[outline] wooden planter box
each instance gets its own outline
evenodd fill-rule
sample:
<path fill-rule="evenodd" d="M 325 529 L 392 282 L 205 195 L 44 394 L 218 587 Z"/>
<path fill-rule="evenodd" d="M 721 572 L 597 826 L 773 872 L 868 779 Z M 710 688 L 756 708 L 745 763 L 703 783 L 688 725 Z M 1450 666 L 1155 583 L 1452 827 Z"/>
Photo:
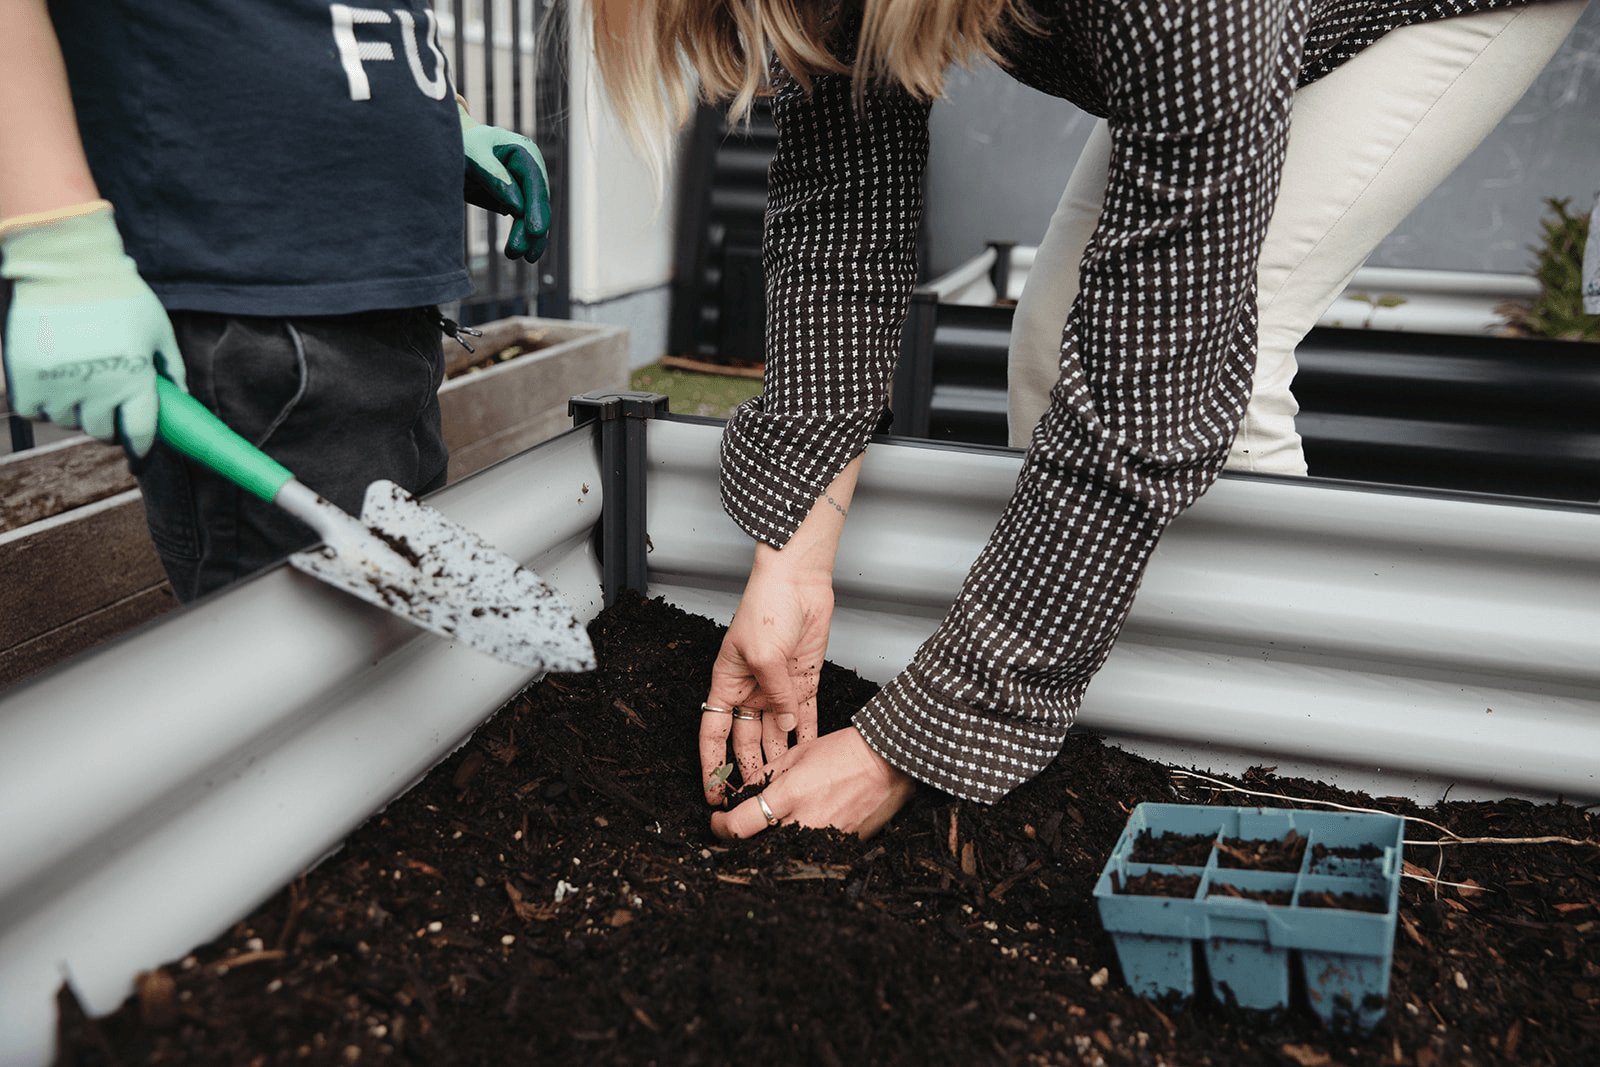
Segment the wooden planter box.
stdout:
<path fill-rule="evenodd" d="M 447 379 L 439 393 L 446 442 L 450 450 L 449 480 L 454 481 L 571 428 L 567 402 L 572 395 L 603 388 L 628 389 L 628 330 L 624 327 L 515 316 L 482 326 L 483 337 L 472 339 L 473 353 L 451 340 L 445 341 Z M 467 370 L 473 363 L 513 345 L 533 350 L 481 369 Z"/>
<path fill-rule="evenodd" d="M 0 458 L 0 688 L 7 687 L 157 616 L 178 605 L 148 535 L 141 497 L 119 448 L 78 437 Z M 569 429 L 568 398 L 593 389 L 628 387 L 628 331 L 622 327 L 520 317 L 486 324 L 472 354 L 453 341 L 446 341 L 447 380 L 439 392 L 446 441 L 451 451 L 449 478 L 451 482 Z M 513 344 L 535 349 L 480 369 L 467 370 L 472 364 Z"/>

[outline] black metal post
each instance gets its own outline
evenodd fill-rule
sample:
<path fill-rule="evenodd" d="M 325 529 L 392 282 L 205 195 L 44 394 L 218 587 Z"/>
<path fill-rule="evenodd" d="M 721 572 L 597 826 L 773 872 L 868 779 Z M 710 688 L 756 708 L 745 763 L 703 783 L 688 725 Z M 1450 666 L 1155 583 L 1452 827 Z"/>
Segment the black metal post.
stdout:
<path fill-rule="evenodd" d="M 535 0 L 539 5 L 538 48 L 535 75 L 535 137 L 547 165 L 552 209 L 551 229 L 546 251 L 536 266 L 539 278 L 537 315 L 544 317 L 565 319 L 571 316 L 569 217 L 569 108 L 567 42 L 568 5 L 562 0 Z"/>
<path fill-rule="evenodd" d="M 577 427 L 598 420 L 597 444 L 600 454 L 603 503 L 598 546 L 602 570 L 602 586 L 605 606 L 612 607 L 624 589 L 646 593 L 647 577 L 646 432 L 644 421 L 668 412 L 668 397 L 648 392 L 597 390 L 569 398 L 569 413 Z"/>
<path fill-rule="evenodd" d="M 33 423 L 28 419 L 12 413 L 8 417 L 12 452 L 20 452 L 33 448 L 35 444 Z"/>

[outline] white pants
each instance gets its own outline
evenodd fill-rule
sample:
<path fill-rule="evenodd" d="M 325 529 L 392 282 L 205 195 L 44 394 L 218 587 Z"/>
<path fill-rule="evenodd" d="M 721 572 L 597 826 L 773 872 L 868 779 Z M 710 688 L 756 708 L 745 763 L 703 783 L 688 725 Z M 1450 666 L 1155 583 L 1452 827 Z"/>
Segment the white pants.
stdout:
<path fill-rule="evenodd" d="M 1295 347 L 1384 237 L 1481 142 L 1524 93 L 1565 38 L 1589 0 L 1554 0 L 1525 7 L 1463 16 L 1397 29 L 1295 97 L 1280 192 L 1258 261 L 1259 334 L 1252 396 L 1226 466 L 1232 469 L 1303 475 L 1307 468 L 1294 420 L 1299 408 L 1289 388 L 1296 373 Z M 1009 432 L 1012 445 L 1026 446 L 1059 376 L 1063 327 L 1078 290 L 1078 265 L 1099 217 L 1107 182 L 1111 139 L 1102 119 L 1081 154 L 1041 244 L 1016 308 L 1009 359 Z"/>

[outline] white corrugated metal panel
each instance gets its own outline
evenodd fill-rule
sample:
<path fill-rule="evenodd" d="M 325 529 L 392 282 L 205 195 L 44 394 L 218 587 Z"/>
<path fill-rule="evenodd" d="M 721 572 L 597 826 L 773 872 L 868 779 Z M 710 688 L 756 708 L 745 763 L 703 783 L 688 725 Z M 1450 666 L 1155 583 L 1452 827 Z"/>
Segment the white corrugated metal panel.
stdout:
<path fill-rule="evenodd" d="M 1174 762 L 1237 771 L 1258 763 L 1430 802 L 1454 784 L 1453 796 L 1521 794 L 1600 798 L 1600 510 L 1350 487 L 1316 481 L 1227 476 L 1163 537 L 1122 638 L 1086 695 L 1081 722 L 1117 741 Z M 838 601 L 829 657 L 880 683 L 893 675 L 935 627 L 1000 513 L 1020 468 L 1020 453 L 877 444 L 870 448 L 835 572 Z M 715 474 L 717 429 L 711 427 L 662 422 L 651 427 L 651 591 L 724 621 L 730 616 L 754 550 L 717 506 Z"/>
<path fill-rule="evenodd" d="M 53 1057 L 54 991 L 68 973 L 91 1012 L 112 1011 L 130 991 L 132 976 L 213 936 L 310 864 L 459 745 L 482 720 L 531 680 L 530 673 L 410 626 L 281 566 L 0 695 L 0 1066 L 45 1064 Z M 584 619 L 598 611 L 599 577 L 588 544 L 602 494 L 589 433 L 571 433 L 540 450 L 537 463 L 507 461 L 430 497 L 434 506 L 545 576 Z"/>

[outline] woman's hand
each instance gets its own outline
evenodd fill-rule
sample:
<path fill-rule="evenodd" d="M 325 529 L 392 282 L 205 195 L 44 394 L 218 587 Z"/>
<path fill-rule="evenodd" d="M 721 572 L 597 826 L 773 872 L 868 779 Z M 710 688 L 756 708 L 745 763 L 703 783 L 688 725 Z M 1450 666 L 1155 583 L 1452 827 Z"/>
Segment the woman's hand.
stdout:
<path fill-rule="evenodd" d="M 709 711 L 703 714 L 700 735 L 703 780 L 711 784 L 718 766 L 725 762 L 729 740 L 743 782 L 759 782 L 764 764 L 776 760 L 788 750 L 791 731 L 801 743 L 817 737 L 817 684 L 827 645 L 833 600 L 830 574 L 794 573 L 784 568 L 757 564 L 713 666 L 709 707 L 727 709 L 732 715 Z M 720 803 L 725 784 L 718 780 L 706 789 L 708 801 Z"/>
<path fill-rule="evenodd" d="M 701 779 L 709 804 L 722 805 L 729 775 L 718 770 L 725 764 L 730 740 L 743 782 L 759 782 L 765 766 L 787 753 L 791 732 L 801 744 L 817 737 L 817 684 L 826 652 L 833 605 L 832 566 L 861 463 L 859 456 L 844 467 L 782 550 L 758 544 L 750 578 L 715 662 L 699 734 Z"/>
<path fill-rule="evenodd" d="M 876 833 L 914 794 L 916 781 L 872 750 L 852 726 L 799 745 L 768 767 L 772 775 L 764 792 L 729 811 L 712 813 L 712 832 L 725 839 L 747 837 L 783 822 L 812 827 L 832 827 L 867 838 Z"/>

